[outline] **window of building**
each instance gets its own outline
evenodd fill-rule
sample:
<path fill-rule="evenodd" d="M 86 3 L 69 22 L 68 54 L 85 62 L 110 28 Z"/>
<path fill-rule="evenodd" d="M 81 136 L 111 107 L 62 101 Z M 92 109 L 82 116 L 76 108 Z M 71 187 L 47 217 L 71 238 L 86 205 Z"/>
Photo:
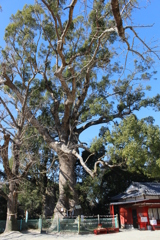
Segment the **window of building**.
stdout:
<path fill-rule="evenodd" d="M 160 220 L 160 208 L 149 208 L 148 211 L 149 220 L 155 219 L 156 220 Z"/>

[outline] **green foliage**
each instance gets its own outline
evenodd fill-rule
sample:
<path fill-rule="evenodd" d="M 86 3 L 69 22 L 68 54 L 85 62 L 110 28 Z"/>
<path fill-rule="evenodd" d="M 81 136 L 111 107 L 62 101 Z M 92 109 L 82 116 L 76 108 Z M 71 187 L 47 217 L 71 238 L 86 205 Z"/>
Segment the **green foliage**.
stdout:
<path fill-rule="evenodd" d="M 85 179 L 84 178 L 82 183 L 78 183 L 76 186 L 77 190 L 79 194 L 79 200 L 83 210 L 83 212 L 85 215 L 96 214 L 101 214 L 108 213 L 107 202 L 105 202 L 102 200 L 104 196 L 104 188 L 101 186 L 102 176 L 100 175 L 94 178 L 87 176 Z"/>
<path fill-rule="evenodd" d="M 91 152 L 98 152 L 101 147 L 102 147 L 104 142 L 103 143 L 103 139 L 95 137 L 92 142 L 90 149 Z"/>
<path fill-rule="evenodd" d="M 135 171 L 131 171 L 126 168 L 128 167 L 114 167 L 116 168 L 109 169 L 109 168 L 98 174 L 99 175 L 94 178 L 89 177 L 91 176 L 87 176 L 83 179 L 84 180 L 76 185 L 76 186 L 79 196 L 79 200 L 83 210 L 84 215 L 94 215 L 99 214 L 103 215 L 105 214 L 109 214 L 109 204 L 111 201 L 111 197 L 112 197 L 126 190 L 126 188 L 133 182 L 131 181 L 148 182 L 152 182 L 156 179 L 148 177 L 142 173 L 139 173 Z M 160 180 L 159 178 L 155 178 L 157 179 L 155 180 Z"/>
<path fill-rule="evenodd" d="M 18 200 L 19 202 L 20 207 L 23 211 L 24 213 L 27 209 L 29 213 L 29 218 L 39 218 L 39 215 L 45 214 L 46 208 L 51 210 L 48 213 L 48 215 L 51 216 L 57 200 L 58 198 L 58 183 L 54 182 L 54 177 L 52 176 L 46 176 L 44 172 L 40 171 L 42 170 L 42 160 L 41 162 L 41 166 L 37 166 L 35 167 L 29 172 L 28 177 L 26 181 L 21 183 L 19 190 Z M 48 202 L 48 207 L 47 205 Z M 50 204 L 52 203 L 53 205 Z"/>
<path fill-rule="evenodd" d="M 130 67 L 119 56 L 123 43 L 115 30 L 117 24 L 113 15 L 110 2 L 93 0 L 90 8 L 85 9 L 85 4 L 78 1 L 75 7 L 67 5 L 68 1 L 59 1 L 45 0 L 46 4 L 41 1 L 35 1 L 35 5 L 25 5 L 23 9 L 11 17 L 11 21 L 5 31 L 6 48 L 1 50 L 1 56 L 0 73 L 6 80 L 4 89 L 5 93 L 12 97 L 14 104 L 24 115 L 23 121 L 28 124 L 23 136 L 26 141 L 21 148 L 20 158 L 23 165 L 27 165 L 30 154 L 34 156 L 34 165 L 28 173 L 28 182 L 23 184 L 24 192 L 19 195 L 19 199 L 23 206 L 30 209 L 30 213 L 34 211 L 37 215 L 41 210 L 43 200 L 40 196 L 44 196 L 49 184 L 57 183 L 58 170 L 58 160 L 52 165 L 55 154 L 53 149 L 62 155 L 64 144 L 68 151 L 76 150 L 78 154 L 77 146 L 80 134 L 91 126 L 111 122 L 118 118 L 121 119 L 142 107 L 155 106 L 159 109 L 159 95 L 150 99 L 145 97 L 146 91 L 151 89 L 148 85 L 144 90 L 143 80 L 149 80 L 156 72 L 152 70 L 153 61 L 149 55 L 146 62 L 136 59 Z M 90 149 L 97 153 L 86 161 L 86 165 L 92 169 L 96 160 L 104 154 L 104 146 L 107 145 L 106 150 L 111 163 L 125 162 L 128 170 L 150 175 L 154 171 L 154 176 L 158 176 L 160 161 L 158 146 L 159 129 L 152 124 L 148 124 L 145 120 L 137 121 L 132 116 L 113 128 L 112 132 L 102 129 L 100 138 L 94 139 Z M 107 193 L 104 195 L 103 175 L 99 174 L 95 179 L 91 179 L 77 163 L 80 171 L 76 178 L 83 180 L 83 187 L 80 183 L 76 186 L 80 192 L 80 199 L 84 206 L 88 206 L 90 210 L 105 205 L 105 198 Z M 129 2 L 126 6 L 124 1 L 119 0 L 120 12 L 125 7 L 122 17 L 125 22 L 130 21 L 130 17 L 137 1 Z M 64 187 L 67 197 L 73 198 L 68 182 Z M 83 152 L 82 157 L 86 160 L 89 153 Z M 82 5 L 82 9 L 77 15 L 76 11 Z M 72 10 L 74 10 L 73 19 L 69 20 L 68 15 L 72 18 Z M 134 58 L 128 53 L 128 58 Z M 57 190 L 53 196 L 57 197 Z M 49 169 L 54 172 L 48 173 Z M 98 171 L 103 167 L 99 166 Z"/>
<path fill-rule="evenodd" d="M 41 213 L 42 207 L 42 194 L 40 192 L 40 188 L 39 190 L 38 186 L 34 185 L 27 181 L 21 185 L 22 189 L 19 194 L 18 199 L 19 202 L 23 211 L 28 210 L 29 214 L 29 218 L 38 218 Z"/>
<path fill-rule="evenodd" d="M 59 119 L 63 118 L 65 109 L 64 104 L 67 96 L 59 80 L 55 77 L 57 49 L 57 34 L 61 35 L 61 27 L 64 29 L 67 23 L 66 16 L 63 20 L 63 4 L 67 4 L 63 0 L 59 6 L 53 1 L 47 1 L 52 14 L 48 14 L 43 4 L 25 5 L 22 11 L 19 11 L 11 17 L 11 22 L 5 30 L 5 40 L 7 44 L 6 49 L 2 50 L 3 61 L 7 64 L 10 76 L 12 79 L 16 78 L 15 85 L 22 94 L 25 94 L 25 90 L 29 81 L 33 76 L 33 72 L 39 67 L 37 75 L 33 79 L 29 87 L 28 103 L 34 112 L 35 107 L 40 109 L 43 104 L 51 116 L 55 98 L 59 103 Z M 129 108 L 138 110 L 143 106 L 149 104 L 144 100 L 145 94 L 141 85 L 135 87 L 135 83 L 140 82 L 144 79 L 150 79 L 155 73 L 151 71 L 152 60 L 148 61 L 148 66 L 143 62 L 136 60 L 134 64 L 135 70 L 124 79 L 111 80 L 112 76 L 123 71 L 123 67 L 121 63 L 115 61 L 116 51 L 110 48 L 110 44 L 116 45 L 117 35 L 114 31 L 104 35 L 101 41 L 101 46 L 97 51 L 95 60 L 91 66 L 89 87 L 88 92 L 83 102 L 80 106 L 79 111 L 80 112 L 78 122 L 82 123 L 101 116 L 110 121 L 114 118 L 115 112 L 122 114 Z M 85 67 L 86 63 L 91 61 L 97 45 L 97 38 L 93 38 L 94 34 L 99 35 L 106 29 L 114 26 L 115 23 L 111 9 L 110 3 L 103 1 L 93 1 L 93 8 L 89 13 L 88 22 L 84 13 L 73 18 L 65 38 L 65 42 L 63 45 L 63 54 L 67 64 L 74 55 L 78 56 L 73 63 L 76 76 L 76 84 L 75 103 L 79 98 L 83 93 L 83 89 L 85 85 L 86 70 Z M 72 89 L 72 74 L 68 67 L 63 68 L 63 77 L 67 84 L 69 89 Z M 54 16 L 61 18 L 62 27 L 57 19 L 57 29 L 54 23 Z M 6 87 L 6 92 L 13 95 L 13 92 Z M 14 59 L 8 57 L 14 50 Z M 123 9 L 124 3 L 120 1 L 120 9 Z M 72 116 L 70 117 L 71 125 L 73 125 Z M 131 13 L 133 6 L 127 10 Z M 72 104 L 70 114 L 72 115 L 73 106 Z M 43 74 L 46 70 L 46 79 Z M 58 64 L 61 64 L 60 57 Z M 44 108 L 41 113 L 44 114 Z M 148 91 L 151 88 L 147 87 Z M 16 73 L 18 72 L 18 79 Z M 52 123 L 54 127 L 53 119 Z"/>
<path fill-rule="evenodd" d="M 160 152 L 159 148 L 160 140 L 160 131 L 159 127 L 153 124 L 153 119 L 149 118 L 138 120 L 133 114 L 119 123 L 114 125 L 112 131 L 106 130 L 105 129 L 100 133 L 102 134 L 100 138 L 94 140 L 91 146 L 91 149 L 98 148 L 99 146 L 106 145 L 106 150 L 108 158 L 113 164 L 119 163 L 121 162 L 127 165 L 128 170 L 132 171 L 136 171 L 136 172 L 145 174 L 151 177 L 159 177 L 159 164 Z"/>
<path fill-rule="evenodd" d="M 28 210 L 29 214 L 29 218 L 38 218 L 42 214 L 46 216 L 45 212 L 47 208 L 50 209 L 50 213 L 47 212 L 48 215 L 51 216 L 53 212 L 54 207 L 58 198 L 58 161 L 53 151 L 49 149 L 46 143 L 43 139 L 38 133 L 37 129 L 36 129 L 29 125 L 26 129 L 25 134 L 25 145 L 24 143 L 21 150 L 23 155 L 20 157 L 21 161 L 22 169 L 23 171 L 23 165 L 26 165 L 28 159 L 28 155 L 32 155 L 34 161 L 32 166 L 29 170 L 25 181 L 22 181 L 19 187 L 19 192 L 18 199 L 21 210 L 22 211 Z M 49 117 L 46 109 L 46 115 L 44 111 L 44 113 L 41 117 L 40 121 L 48 126 L 46 122 L 49 122 Z"/>

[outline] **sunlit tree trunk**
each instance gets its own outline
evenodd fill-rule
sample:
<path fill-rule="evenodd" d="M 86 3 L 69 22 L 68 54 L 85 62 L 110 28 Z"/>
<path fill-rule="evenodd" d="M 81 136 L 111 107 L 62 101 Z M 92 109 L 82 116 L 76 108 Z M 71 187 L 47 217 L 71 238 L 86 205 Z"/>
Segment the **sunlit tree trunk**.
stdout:
<path fill-rule="evenodd" d="M 68 155 L 70 156 L 63 154 L 65 153 L 62 153 L 58 155 L 59 159 L 59 196 L 58 201 L 54 210 L 54 217 L 58 216 L 61 217 L 65 216 L 67 214 L 67 210 L 71 210 L 74 209 L 75 205 L 77 205 L 79 201 L 78 202 L 78 197 L 77 193 L 75 189 L 76 182 L 75 173 L 75 167 L 76 159 L 74 156 Z"/>

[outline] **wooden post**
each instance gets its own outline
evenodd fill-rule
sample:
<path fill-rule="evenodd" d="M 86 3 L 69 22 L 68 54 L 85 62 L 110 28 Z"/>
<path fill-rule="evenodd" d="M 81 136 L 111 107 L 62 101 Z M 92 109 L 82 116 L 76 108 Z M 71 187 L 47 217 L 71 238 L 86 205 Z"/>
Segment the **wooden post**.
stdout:
<path fill-rule="evenodd" d="M 22 218 L 20 221 L 20 232 L 22 229 Z"/>
<path fill-rule="evenodd" d="M 116 214 L 116 219 L 117 221 L 116 228 L 119 228 L 119 225 L 118 214 Z"/>
<path fill-rule="evenodd" d="M 39 228 L 41 234 L 42 232 L 42 216 L 40 214 L 39 221 Z"/>
<path fill-rule="evenodd" d="M 28 220 L 28 211 L 26 209 L 26 214 L 25 221 L 27 224 Z"/>
<path fill-rule="evenodd" d="M 80 215 L 78 215 L 78 234 L 80 234 Z"/>
<path fill-rule="evenodd" d="M 60 220 L 58 216 L 57 217 L 57 232 L 61 231 L 60 230 Z"/>

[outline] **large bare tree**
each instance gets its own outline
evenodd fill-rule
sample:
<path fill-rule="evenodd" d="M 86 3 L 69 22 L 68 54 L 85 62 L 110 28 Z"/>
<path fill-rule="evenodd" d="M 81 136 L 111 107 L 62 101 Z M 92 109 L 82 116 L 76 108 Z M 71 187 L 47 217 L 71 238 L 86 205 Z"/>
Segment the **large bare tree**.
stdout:
<path fill-rule="evenodd" d="M 3 165 L 4 170 L 5 174 L 5 178 L 0 182 L 0 195 L 7 200 L 7 209 L 6 226 L 5 231 L 17 230 L 17 203 L 18 199 L 19 185 L 23 183 L 24 178 L 26 178 L 28 171 L 32 165 L 36 160 L 35 155 L 31 151 L 31 144 L 28 143 L 31 139 L 31 135 L 28 140 L 26 137 L 26 132 L 28 128 L 28 124 L 25 120 L 23 111 L 18 104 L 16 100 L 16 96 L 10 95 L 10 97 L 5 95 L 3 91 L 1 91 L 0 104 L 0 122 L 1 120 L 0 129 L 0 161 Z"/>

